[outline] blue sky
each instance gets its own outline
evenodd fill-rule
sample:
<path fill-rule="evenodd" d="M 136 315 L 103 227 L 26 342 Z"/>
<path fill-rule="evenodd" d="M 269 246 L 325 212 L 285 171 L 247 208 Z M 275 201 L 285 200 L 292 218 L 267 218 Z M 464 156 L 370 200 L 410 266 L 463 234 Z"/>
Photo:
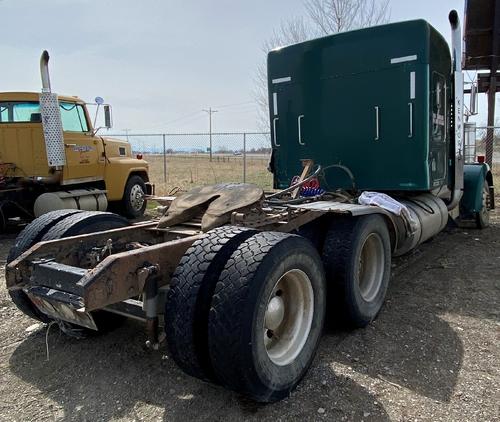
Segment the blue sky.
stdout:
<path fill-rule="evenodd" d="M 90 102 L 98 95 L 113 105 L 115 127 L 114 132 L 127 128 L 132 131 L 171 132 L 194 132 L 208 130 L 208 116 L 200 110 L 211 106 L 220 110 L 214 117 L 214 131 L 256 130 L 257 125 L 252 93 L 257 64 L 263 59 L 262 45 L 282 19 L 304 14 L 301 0 L 261 0 L 243 1 L 225 0 L 197 1 L 65 0 L 0 0 L 0 22 L 4 36 L 0 38 L 0 52 L 2 59 L 0 70 L 0 91 L 27 90 L 39 91 L 40 87 L 38 62 L 41 51 L 46 48 L 51 54 L 51 74 L 53 90 L 60 94 L 77 95 Z M 463 14 L 464 0 L 391 0 L 391 21 L 425 18 L 449 39 L 448 13 L 453 7 Z M 482 114 L 477 120 L 483 122 L 486 118 Z"/>

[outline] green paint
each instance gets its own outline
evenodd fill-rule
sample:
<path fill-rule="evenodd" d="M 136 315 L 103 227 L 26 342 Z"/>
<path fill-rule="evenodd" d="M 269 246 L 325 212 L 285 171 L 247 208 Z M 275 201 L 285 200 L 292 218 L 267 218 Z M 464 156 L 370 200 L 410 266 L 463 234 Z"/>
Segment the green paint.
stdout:
<path fill-rule="evenodd" d="M 482 199 L 484 183 L 486 179 L 486 175 L 488 172 L 488 168 L 486 164 L 469 164 L 464 166 L 464 190 L 460 205 L 460 212 L 463 217 L 467 217 L 472 216 L 476 213 L 481 211 L 482 207 Z"/>
<path fill-rule="evenodd" d="M 384 191 L 429 191 L 448 184 L 450 143 L 449 124 L 451 89 L 451 60 L 448 46 L 443 37 L 425 21 L 419 20 L 386 25 L 338 34 L 294 45 L 270 52 L 268 56 L 269 100 L 275 171 L 274 184 L 277 189 L 289 186 L 292 177 L 301 173 L 300 159 L 310 158 L 323 166 L 340 163 L 353 171 L 358 189 Z M 346 174 L 337 168 L 326 171 L 325 188 L 348 188 L 351 184 Z M 410 98 L 410 74 L 415 71 L 415 99 Z M 418 59 L 391 64 L 391 59 L 415 55 Z M 376 116 L 375 107 L 379 107 L 379 139 L 376 140 Z M 413 134 L 410 138 L 410 102 L 413 108 Z M 272 83 L 273 79 L 291 77 L 290 82 Z M 298 119 L 301 114 L 301 137 L 304 145 L 299 145 L 299 128 Z M 273 94 L 277 94 L 277 114 L 274 114 Z M 276 135 L 273 130 L 273 121 L 276 117 Z"/>

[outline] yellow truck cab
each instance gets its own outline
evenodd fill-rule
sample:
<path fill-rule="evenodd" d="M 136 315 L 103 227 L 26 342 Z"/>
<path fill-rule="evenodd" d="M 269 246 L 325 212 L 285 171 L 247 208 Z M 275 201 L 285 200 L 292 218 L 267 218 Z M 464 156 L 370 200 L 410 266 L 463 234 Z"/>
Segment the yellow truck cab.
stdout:
<path fill-rule="evenodd" d="M 136 218 L 142 215 L 146 207 L 145 194 L 151 193 L 152 187 L 149 182 L 148 164 L 141 156 L 133 157 L 130 143 L 100 136 L 93 125 L 86 103 L 78 97 L 60 96 L 51 92 L 48 80 L 48 55 L 41 60 L 42 76 L 44 81 L 44 69 L 47 73 L 42 93 L 30 92 L 0 92 L 0 228 L 13 218 L 38 216 L 52 210 L 69 208 L 105 211 L 110 204 L 119 213 L 130 218 Z M 111 111 L 110 106 L 96 103 L 97 109 L 103 108 L 107 128 L 111 126 Z"/>

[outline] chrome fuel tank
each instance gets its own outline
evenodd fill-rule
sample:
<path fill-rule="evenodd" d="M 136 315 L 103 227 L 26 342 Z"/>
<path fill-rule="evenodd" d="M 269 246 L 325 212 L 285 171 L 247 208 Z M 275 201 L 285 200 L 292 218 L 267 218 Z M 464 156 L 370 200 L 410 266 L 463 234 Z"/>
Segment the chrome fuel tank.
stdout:
<path fill-rule="evenodd" d="M 415 197 L 408 198 L 400 201 L 408 208 L 412 221 L 411 228 L 407 221 L 400 217 L 395 218 L 396 224 L 398 228 L 398 243 L 393 255 L 398 256 L 408 252 L 427 240 L 434 236 L 444 229 L 448 220 L 448 211 L 446 205 L 442 199 L 430 194 L 423 194 Z"/>

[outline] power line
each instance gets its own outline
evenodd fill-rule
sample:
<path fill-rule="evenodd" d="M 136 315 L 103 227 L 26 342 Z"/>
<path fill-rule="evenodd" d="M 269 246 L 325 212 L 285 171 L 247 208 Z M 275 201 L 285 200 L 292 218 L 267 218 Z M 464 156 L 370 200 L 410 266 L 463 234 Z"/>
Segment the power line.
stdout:
<path fill-rule="evenodd" d="M 165 122 L 150 126 L 148 126 L 148 129 L 157 128 L 167 126 L 173 123 L 175 123 L 188 118 L 196 115 L 202 112 L 199 110 L 197 111 L 186 114 L 174 119 Z"/>

